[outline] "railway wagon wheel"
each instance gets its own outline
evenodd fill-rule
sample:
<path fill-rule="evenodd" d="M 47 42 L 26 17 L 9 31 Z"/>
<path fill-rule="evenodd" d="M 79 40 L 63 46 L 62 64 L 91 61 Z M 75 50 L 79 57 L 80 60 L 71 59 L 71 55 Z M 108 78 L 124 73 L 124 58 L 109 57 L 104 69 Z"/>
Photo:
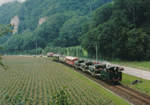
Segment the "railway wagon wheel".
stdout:
<path fill-rule="evenodd" d="M 95 77 L 95 72 L 93 72 L 91 73 L 92 77 Z"/>
<path fill-rule="evenodd" d="M 73 69 L 78 70 L 78 67 L 76 66 L 73 67 L 75 68 Z"/>
<path fill-rule="evenodd" d="M 85 72 L 86 72 L 86 68 L 82 68 L 82 71 Z"/>

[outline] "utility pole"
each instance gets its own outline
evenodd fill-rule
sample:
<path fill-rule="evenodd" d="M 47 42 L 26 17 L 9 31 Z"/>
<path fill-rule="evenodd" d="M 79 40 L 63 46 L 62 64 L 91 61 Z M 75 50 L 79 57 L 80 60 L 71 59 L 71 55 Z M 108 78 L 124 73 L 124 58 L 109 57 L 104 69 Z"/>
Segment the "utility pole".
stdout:
<path fill-rule="evenodd" d="M 96 62 L 98 62 L 98 46 L 96 41 L 96 48 L 95 46 L 96 50 Z"/>
<path fill-rule="evenodd" d="M 37 55 L 37 39 L 36 41 L 36 57 Z"/>
<path fill-rule="evenodd" d="M 90 13 L 92 13 L 92 0 L 90 0 Z"/>

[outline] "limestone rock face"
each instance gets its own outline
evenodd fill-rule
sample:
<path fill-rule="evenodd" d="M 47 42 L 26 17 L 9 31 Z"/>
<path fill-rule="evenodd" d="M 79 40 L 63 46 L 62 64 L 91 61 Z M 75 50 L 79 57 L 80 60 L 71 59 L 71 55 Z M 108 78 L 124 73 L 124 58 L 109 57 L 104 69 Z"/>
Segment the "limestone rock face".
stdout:
<path fill-rule="evenodd" d="M 43 17 L 39 19 L 38 26 L 42 25 L 47 19 L 47 17 Z"/>
<path fill-rule="evenodd" d="M 11 20 L 10 24 L 13 26 L 13 34 L 17 33 L 18 31 L 19 23 L 20 21 L 18 16 L 14 16 Z"/>
<path fill-rule="evenodd" d="M 0 6 L 6 3 L 17 1 L 21 3 L 25 2 L 27 0 L 0 0 Z"/>

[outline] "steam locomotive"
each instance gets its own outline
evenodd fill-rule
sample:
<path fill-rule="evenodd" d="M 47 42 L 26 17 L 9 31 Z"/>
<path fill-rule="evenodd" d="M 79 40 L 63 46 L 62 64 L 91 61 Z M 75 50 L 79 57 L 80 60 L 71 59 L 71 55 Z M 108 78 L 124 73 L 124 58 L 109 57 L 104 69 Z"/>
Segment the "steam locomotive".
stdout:
<path fill-rule="evenodd" d="M 60 62 L 68 65 L 75 68 L 75 70 L 80 70 L 84 72 L 88 73 L 92 76 L 95 77 L 100 78 L 100 79 L 112 84 L 114 84 L 119 83 L 122 79 L 122 71 L 125 70 L 121 67 L 113 66 L 105 64 L 95 62 L 91 61 L 83 60 L 76 57 L 68 56 L 63 56 L 55 54 L 54 56 L 53 54 L 53 61 Z"/>

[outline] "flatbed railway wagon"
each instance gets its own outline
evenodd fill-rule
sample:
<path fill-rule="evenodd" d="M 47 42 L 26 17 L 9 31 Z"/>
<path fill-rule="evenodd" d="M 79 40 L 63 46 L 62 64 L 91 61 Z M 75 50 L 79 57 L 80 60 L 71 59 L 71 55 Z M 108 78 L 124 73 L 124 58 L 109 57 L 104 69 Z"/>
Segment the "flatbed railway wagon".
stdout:
<path fill-rule="evenodd" d="M 100 79 L 110 83 L 113 84 L 119 83 L 122 79 L 122 72 L 123 68 L 115 66 L 109 66 L 111 65 L 107 66 L 106 64 L 102 64 L 98 63 L 96 64 L 95 62 L 89 61 L 79 60 L 79 58 L 70 56 L 61 56 L 56 54 L 56 55 L 53 56 L 53 60 L 56 61 L 63 63 L 75 68 L 76 69 L 78 69 L 84 72 L 86 72 L 93 76 L 93 77 L 97 77 L 100 78 Z"/>
<path fill-rule="evenodd" d="M 89 68 L 89 66 L 95 65 L 94 64 L 94 63 L 90 61 L 86 61 L 83 63 L 81 63 L 81 70 L 84 72 L 88 72 Z"/>
<path fill-rule="evenodd" d="M 93 76 L 100 76 L 101 75 L 101 71 L 105 69 L 106 67 L 106 65 L 104 64 L 92 64 L 94 65 L 89 65 L 88 70 L 87 71 Z"/>
<path fill-rule="evenodd" d="M 82 64 L 86 61 L 82 60 L 78 60 L 76 61 L 75 62 L 74 67 L 75 69 L 79 69 L 82 70 Z"/>
<path fill-rule="evenodd" d="M 122 72 L 123 68 L 115 66 L 112 66 L 100 63 L 90 62 L 92 61 L 84 61 L 84 62 L 81 60 L 77 60 L 75 63 L 75 68 L 78 68 L 84 72 L 86 72 L 93 76 L 93 77 L 97 77 L 101 79 L 102 80 L 103 80 L 112 84 L 119 83 L 122 79 Z"/>

